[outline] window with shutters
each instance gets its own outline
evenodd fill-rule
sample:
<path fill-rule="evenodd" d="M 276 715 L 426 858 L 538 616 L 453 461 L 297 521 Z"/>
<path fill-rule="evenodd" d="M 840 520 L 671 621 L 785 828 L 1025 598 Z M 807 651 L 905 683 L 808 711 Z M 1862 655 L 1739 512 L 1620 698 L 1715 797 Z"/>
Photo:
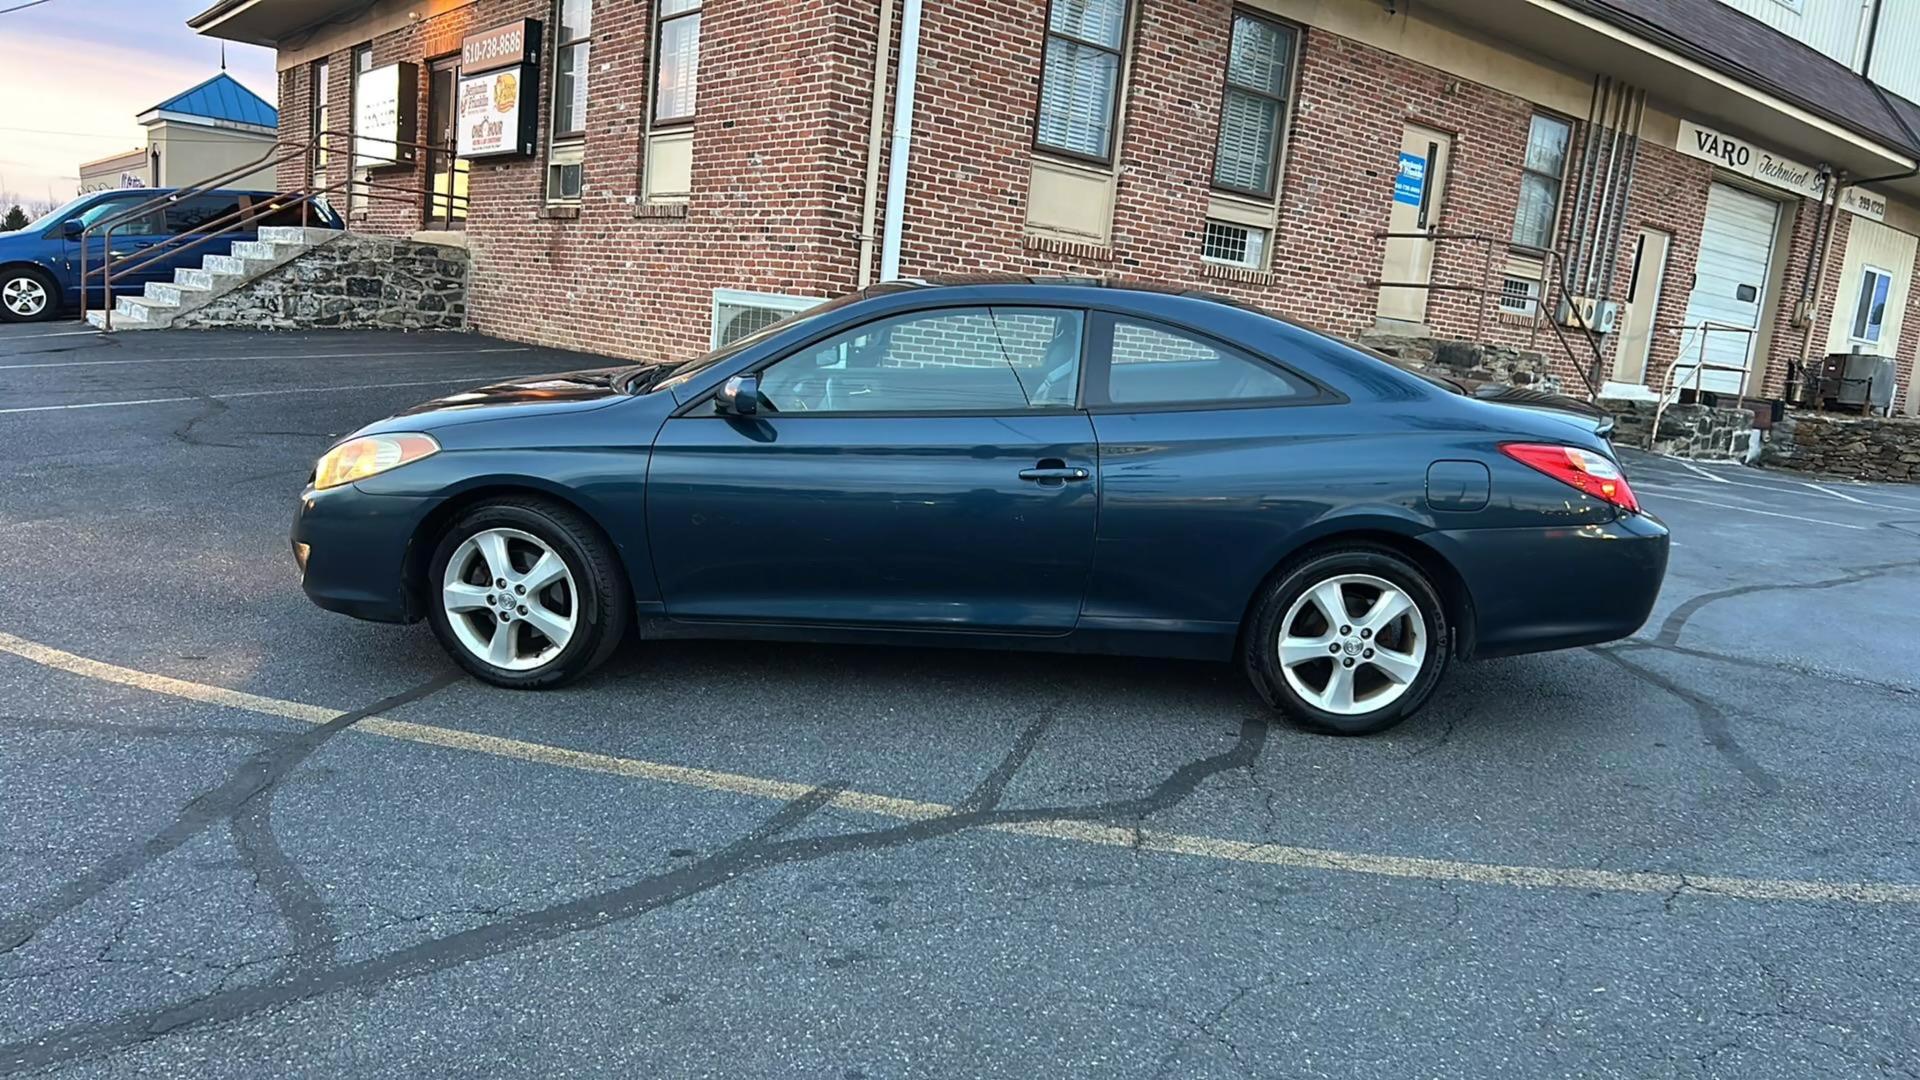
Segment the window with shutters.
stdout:
<path fill-rule="evenodd" d="M 1216 188 L 1265 199 L 1274 196 L 1287 115 L 1297 39 L 1296 30 L 1284 24 L 1245 12 L 1234 13 L 1213 177 Z"/>
<path fill-rule="evenodd" d="M 1570 141 L 1571 124 L 1563 119 L 1536 113 L 1532 118 L 1524 161 L 1519 202 L 1516 210 L 1512 235 L 1513 243 L 1522 247 L 1545 250 L 1552 246 L 1555 226 L 1558 216 Z"/>
<path fill-rule="evenodd" d="M 1127 21 L 1127 0 L 1052 0 L 1045 40 L 1036 143 L 1041 148 L 1104 164 L 1112 162 Z"/>

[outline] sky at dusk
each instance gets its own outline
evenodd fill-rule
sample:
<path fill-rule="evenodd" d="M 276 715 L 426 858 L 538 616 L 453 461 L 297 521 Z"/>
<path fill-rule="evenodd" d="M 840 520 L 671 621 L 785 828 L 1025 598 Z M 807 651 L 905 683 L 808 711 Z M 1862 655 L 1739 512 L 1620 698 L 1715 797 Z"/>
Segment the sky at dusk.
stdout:
<path fill-rule="evenodd" d="M 218 72 L 220 43 L 194 34 L 185 23 L 214 0 L 50 0 L 36 6 L 0 15 L 0 100 L 10 104 L 0 116 L 0 197 L 7 205 L 16 200 L 63 200 L 75 193 L 79 163 L 145 145 L 144 132 L 135 115 Z M 228 72 L 270 103 L 277 99 L 273 52 L 261 47 L 227 44 Z M 1 9 L 23 0 L 0 0 Z"/>

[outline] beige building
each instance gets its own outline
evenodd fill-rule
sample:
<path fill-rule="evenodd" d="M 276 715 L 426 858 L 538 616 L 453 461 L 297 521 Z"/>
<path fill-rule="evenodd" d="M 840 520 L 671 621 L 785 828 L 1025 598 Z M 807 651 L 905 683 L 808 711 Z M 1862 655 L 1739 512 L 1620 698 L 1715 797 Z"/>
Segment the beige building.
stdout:
<path fill-rule="evenodd" d="M 278 110 L 226 73 L 221 73 L 140 113 L 137 118 L 147 130 L 147 146 L 80 165 L 80 193 L 130 187 L 167 187 L 192 185 L 224 174 L 270 155 L 277 139 Z M 275 180 L 272 167 L 267 167 L 227 180 L 225 187 L 271 189 Z"/>

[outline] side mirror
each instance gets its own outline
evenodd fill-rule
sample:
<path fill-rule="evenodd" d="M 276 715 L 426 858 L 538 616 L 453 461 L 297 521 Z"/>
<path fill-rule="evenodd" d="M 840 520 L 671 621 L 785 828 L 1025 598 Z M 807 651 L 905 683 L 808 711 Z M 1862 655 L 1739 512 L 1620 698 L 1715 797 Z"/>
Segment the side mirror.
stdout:
<path fill-rule="evenodd" d="M 757 414 L 760 394 L 757 374 L 743 374 L 729 377 L 716 393 L 714 400 L 716 411 L 723 415 L 750 416 Z"/>
<path fill-rule="evenodd" d="M 85 227 L 83 221 L 77 218 L 72 218 L 63 222 L 61 228 L 62 235 L 67 238 L 79 238 L 83 232 Z"/>

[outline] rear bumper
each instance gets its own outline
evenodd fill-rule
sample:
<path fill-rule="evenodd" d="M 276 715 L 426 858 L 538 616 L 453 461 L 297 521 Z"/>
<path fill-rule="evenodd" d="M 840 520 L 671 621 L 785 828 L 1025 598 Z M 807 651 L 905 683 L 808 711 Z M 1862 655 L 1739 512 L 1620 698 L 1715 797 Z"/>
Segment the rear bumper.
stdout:
<path fill-rule="evenodd" d="M 1430 535 L 1461 575 L 1471 596 L 1474 612 L 1470 656 L 1494 657 L 1589 645 L 1630 636 L 1643 626 L 1659 594 L 1668 561 L 1669 532 L 1656 518 L 1634 513 L 1605 524 L 1566 528 L 1458 530 Z"/>
<path fill-rule="evenodd" d="M 410 622 L 420 617 L 409 599 L 405 581 L 412 539 L 434 502 L 429 498 L 368 494 L 351 485 L 319 492 L 310 488 L 302 493 L 290 533 L 296 564 L 302 567 L 302 587 L 310 599 L 322 608 L 374 622 Z"/>

